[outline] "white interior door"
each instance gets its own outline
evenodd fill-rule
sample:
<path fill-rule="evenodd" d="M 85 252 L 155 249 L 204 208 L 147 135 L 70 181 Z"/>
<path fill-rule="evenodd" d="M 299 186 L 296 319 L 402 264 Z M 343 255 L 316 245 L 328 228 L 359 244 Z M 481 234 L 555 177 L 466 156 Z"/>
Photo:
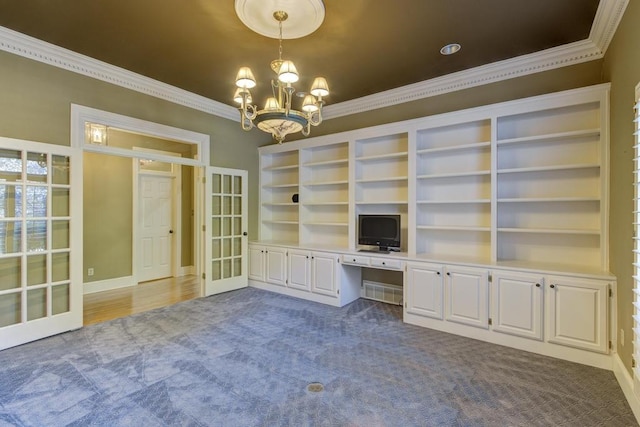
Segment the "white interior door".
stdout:
<path fill-rule="evenodd" d="M 205 239 L 205 258 L 204 262 L 205 296 L 246 287 L 248 283 L 247 272 L 248 257 L 247 216 L 247 193 L 248 185 L 247 180 L 248 172 L 244 170 L 211 167 L 207 167 L 205 182 L 205 223 L 204 227 Z"/>
<path fill-rule="evenodd" d="M 140 175 L 139 183 L 140 241 L 140 251 L 138 275 L 138 281 L 148 281 L 172 276 L 172 262 L 173 210 L 173 178 L 169 176 L 153 175 Z"/>
<path fill-rule="evenodd" d="M 80 228 L 82 211 L 82 173 L 81 156 L 76 149 L 0 137 L 0 350 L 81 327 L 82 323 L 82 237 Z"/>

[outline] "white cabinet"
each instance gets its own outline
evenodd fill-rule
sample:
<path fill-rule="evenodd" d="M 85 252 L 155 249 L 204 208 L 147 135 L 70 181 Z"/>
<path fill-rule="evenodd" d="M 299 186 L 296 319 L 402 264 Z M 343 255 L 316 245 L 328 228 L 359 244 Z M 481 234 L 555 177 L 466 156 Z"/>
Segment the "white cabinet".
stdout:
<path fill-rule="evenodd" d="M 339 257 L 337 254 L 318 252 L 312 252 L 311 281 L 311 291 L 315 293 L 335 297 L 339 291 L 339 277 L 340 277 L 338 269 L 339 265 Z"/>
<path fill-rule="evenodd" d="M 549 309 L 548 318 L 549 342 L 603 353 L 607 353 L 609 348 L 608 326 L 608 304 L 610 284 L 606 281 L 549 276 L 547 289 Z"/>
<path fill-rule="evenodd" d="M 339 256 L 335 254 L 321 252 L 298 250 L 290 249 L 288 253 L 288 274 L 287 285 L 289 288 L 301 290 L 329 296 L 336 297 L 338 293 L 338 285 L 339 277 L 337 268 L 338 264 Z"/>
<path fill-rule="evenodd" d="M 445 316 L 447 321 L 459 323 L 481 328 L 488 329 L 489 325 L 489 294 L 488 271 L 481 269 L 446 266 L 445 289 L 446 287 L 445 296 L 446 305 Z"/>
<path fill-rule="evenodd" d="M 285 287 L 287 278 L 286 275 L 287 271 L 286 270 L 287 263 L 286 262 L 286 249 L 278 247 L 265 247 L 265 282 Z"/>
<path fill-rule="evenodd" d="M 492 330 L 498 332 L 539 340 L 543 340 L 543 306 L 544 276 L 537 274 L 529 274 L 497 271 L 492 274 Z"/>
<path fill-rule="evenodd" d="M 264 281 L 266 272 L 265 265 L 265 261 L 264 246 L 249 245 L 248 254 L 249 258 L 248 273 L 248 278 L 251 280 Z"/>
<path fill-rule="evenodd" d="M 302 290 L 306 291 L 310 291 L 311 273 L 311 257 L 310 252 L 290 249 L 288 253 L 288 279 L 287 284 L 290 288 Z"/>
<path fill-rule="evenodd" d="M 287 265 L 286 261 L 287 253 L 286 249 L 274 246 L 254 245 L 249 245 L 249 270 L 248 275 L 250 280 L 268 283 L 281 286 L 286 286 L 287 273 L 286 269 Z"/>
<path fill-rule="evenodd" d="M 443 301 L 444 291 L 443 266 L 435 264 L 421 263 L 408 263 L 404 283 L 406 313 L 439 319 L 443 319 Z"/>

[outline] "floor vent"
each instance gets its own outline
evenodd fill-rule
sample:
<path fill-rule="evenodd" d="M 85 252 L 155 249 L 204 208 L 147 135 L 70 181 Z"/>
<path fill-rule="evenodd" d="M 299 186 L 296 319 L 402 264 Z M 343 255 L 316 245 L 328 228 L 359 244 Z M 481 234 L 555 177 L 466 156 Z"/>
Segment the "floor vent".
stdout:
<path fill-rule="evenodd" d="M 391 284 L 376 282 L 364 280 L 362 283 L 361 293 L 361 297 L 367 299 L 398 305 L 401 305 L 403 297 L 403 287 L 401 286 Z"/>
<path fill-rule="evenodd" d="M 320 383 L 314 382 L 315 383 L 310 383 L 307 387 L 307 391 L 315 393 L 321 392 L 324 390 L 324 386 Z"/>

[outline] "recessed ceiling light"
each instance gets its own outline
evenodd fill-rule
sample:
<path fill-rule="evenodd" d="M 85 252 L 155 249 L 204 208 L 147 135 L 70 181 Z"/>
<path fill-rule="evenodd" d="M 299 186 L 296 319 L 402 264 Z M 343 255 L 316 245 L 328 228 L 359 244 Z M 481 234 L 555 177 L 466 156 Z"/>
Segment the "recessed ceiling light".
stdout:
<path fill-rule="evenodd" d="M 440 49 L 440 53 L 443 55 L 449 55 L 453 54 L 457 52 L 461 49 L 461 45 L 457 43 L 452 43 L 444 46 Z"/>

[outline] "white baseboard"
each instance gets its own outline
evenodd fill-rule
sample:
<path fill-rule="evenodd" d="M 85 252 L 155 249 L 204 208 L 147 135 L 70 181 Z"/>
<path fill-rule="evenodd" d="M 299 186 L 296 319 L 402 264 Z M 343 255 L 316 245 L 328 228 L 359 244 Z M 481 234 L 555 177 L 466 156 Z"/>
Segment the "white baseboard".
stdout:
<path fill-rule="evenodd" d="M 640 423 L 640 400 L 634 391 L 634 385 L 633 378 L 624 365 L 618 354 L 614 354 L 613 367 L 613 371 L 618 382 L 638 422 Z"/>
<path fill-rule="evenodd" d="M 189 275 L 195 275 L 196 273 L 195 266 L 185 266 L 177 268 L 176 277 L 179 277 Z"/>
<path fill-rule="evenodd" d="M 115 289 L 127 287 L 137 285 L 132 276 L 123 277 L 92 282 L 88 282 L 83 284 L 83 294 L 88 294 L 110 290 Z"/>

